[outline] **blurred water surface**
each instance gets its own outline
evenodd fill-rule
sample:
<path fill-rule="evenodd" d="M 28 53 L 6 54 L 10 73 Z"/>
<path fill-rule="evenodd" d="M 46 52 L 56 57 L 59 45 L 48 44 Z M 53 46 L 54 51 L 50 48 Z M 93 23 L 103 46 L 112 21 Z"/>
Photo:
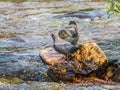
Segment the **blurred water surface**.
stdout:
<path fill-rule="evenodd" d="M 80 36 L 79 43 L 90 40 L 92 40 L 100 45 L 100 46 L 107 55 L 109 60 L 110 59 L 120 59 L 120 17 L 119 17 L 112 15 L 111 15 L 109 19 L 107 14 L 104 15 L 100 18 L 94 18 L 96 19 L 92 20 L 89 18 L 84 18 L 70 17 L 54 18 L 54 16 L 61 15 L 71 12 L 80 11 L 92 10 L 96 9 L 107 12 L 106 11 L 106 2 L 81 2 L 81 0 L 40 0 L 36 2 L 29 2 L 25 0 L 26 2 L 15 2 L 14 0 L 10 0 L 13 2 L 5 2 L 1 1 L 0 4 L 0 67 L 1 71 L 5 70 L 5 66 L 14 67 L 18 65 L 21 67 L 27 66 L 31 66 L 35 67 L 39 64 L 40 69 L 44 69 L 43 64 L 40 58 L 39 57 L 39 52 L 40 50 L 45 48 L 46 47 L 52 46 L 53 42 L 50 36 L 51 31 L 52 33 L 56 32 L 67 25 L 70 20 L 75 20 L 77 23 Z M 91 13 L 92 16 L 95 13 Z M 16 69 L 20 68 L 18 67 L 19 68 L 14 68 Z"/>

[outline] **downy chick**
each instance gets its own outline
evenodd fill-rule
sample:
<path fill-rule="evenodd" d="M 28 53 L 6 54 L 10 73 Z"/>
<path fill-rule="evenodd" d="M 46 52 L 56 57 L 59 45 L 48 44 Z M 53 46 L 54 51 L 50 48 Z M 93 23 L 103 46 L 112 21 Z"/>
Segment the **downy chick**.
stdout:
<path fill-rule="evenodd" d="M 67 27 L 64 29 L 59 31 L 58 34 L 60 38 L 65 40 L 69 42 L 74 45 L 78 42 L 79 37 L 77 29 L 77 26 L 75 21 L 70 21 L 69 23 L 69 27 Z"/>

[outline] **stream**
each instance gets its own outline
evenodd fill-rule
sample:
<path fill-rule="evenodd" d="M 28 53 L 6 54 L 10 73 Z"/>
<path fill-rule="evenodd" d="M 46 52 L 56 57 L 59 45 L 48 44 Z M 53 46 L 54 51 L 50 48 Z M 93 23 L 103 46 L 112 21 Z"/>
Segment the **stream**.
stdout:
<path fill-rule="evenodd" d="M 39 51 L 47 47 L 52 47 L 53 43 L 51 36 L 50 37 L 51 32 L 57 32 L 62 28 L 68 25 L 69 21 L 72 20 L 76 21 L 78 28 L 79 36 L 80 34 L 79 43 L 80 43 L 91 40 L 97 43 L 106 54 L 109 60 L 110 59 L 117 59 L 119 64 L 120 62 L 120 18 L 119 16 L 111 15 L 107 14 L 107 11 L 106 6 L 107 2 L 83 2 L 83 0 L 45 0 L 37 1 L 33 2 L 29 0 L 30 1 L 20 2 L 14 2 L 14 0 L 11 1 L 13 2 L 0 1 L 0 90 L 81 90 L 93 90 L 92 87 L 95 90 L 108 90 L 109 86 L 105 85 L 101 87 L 96 83 L 95 85 L 91 83 L 86 89 L 86 85 L 82 87 L 82 84 L 75 84 L 67 83 L 59 82 L 61 83 L 49 82 L 41 76 L 49 67 L 43 63 L 39 56 Z M 17 76 L 23 80 L 14 79 L 16 80 L 14 80 L 10 78 L 17 77 Z M 103 12 L 100 16 L 94 16 L 97 15 L 98 11 Z M 73 15 L 75 16 L 71 16 L 73 12 L 81 12 Z M 109 88 L 114 88 L 114 90 L 118 90 L 116 87 L 112 86 Z M 87 17 L 81 17 L 86 15 L 87 13 Z M 18 82 L 14 83 L 13 82 L 15 81 L 18 80 Z M 34 73 L 33 77 L 30 75 Z M 78 17 L 81 13 L 82 16 Z M 70 15 L 70 16 L 65 16 L 66 15 Z M 10 81 L 6 80 L 10 79 Z"/>

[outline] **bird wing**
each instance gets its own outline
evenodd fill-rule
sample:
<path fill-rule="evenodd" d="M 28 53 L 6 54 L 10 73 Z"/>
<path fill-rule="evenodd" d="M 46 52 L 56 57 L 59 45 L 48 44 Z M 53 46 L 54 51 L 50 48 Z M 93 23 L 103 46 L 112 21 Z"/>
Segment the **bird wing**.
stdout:
<path fill-rule="evenodd" d="M 67 30 L 65 31 L 68 37 L 72 37 L 73 36 L 71 32 Z"/>
<path fill-rule="evenodd" d="M 68 54 L 68 50 L 67 49 L 64 45 L 65 44 L 56 44 L 55 47 L 54 47 L 57 52 L 58 50 L 58 52 L 63 54 L 66 55 Z"/>
<path fill-rule="evenodd" d="M 73 44 L 64 44 L 65 49 L 70 53 L 72 53 L 76 51 L 76 50 L 80 48 L 77 46 L 71 45 Z"/>
<path fill-rule="evenodd" d="M 61 46 L 60 44 L 61 50 L 61 52 L 66 55 L 67 55 L 72 52 L 74 52 L 75 47 L 71 44 L 62 44 Z"/>

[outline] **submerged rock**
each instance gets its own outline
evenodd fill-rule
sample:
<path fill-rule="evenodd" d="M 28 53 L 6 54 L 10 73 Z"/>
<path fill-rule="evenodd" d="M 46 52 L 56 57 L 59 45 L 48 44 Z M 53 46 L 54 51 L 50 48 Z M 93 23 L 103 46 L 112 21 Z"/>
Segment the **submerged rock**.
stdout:
<path fill-rule="evenodd" d="M 68 17 L 75 17 L 83 19 L 84 18 L 88 18 L 92 19 L 96 18 L 100 18 L 108 13 L 102 10 L 94 9 L 96 10 L 92 9 L 89 9 L 91 10 L 85 10 L 74 12 L 67 13 L 62 15 L 55 16 L 55 18 L 59 18 Z"/>
<path fill-rule="evenodd" d="M 15 37 L 13 37 L 9 38 L 9 40 L 17 42 L 25 42 L 21 37 L 17 36 Z"/>
<path fill-rule="evenodd" d="M 41 79 L 41 75 L 40 77 L 41 73 L 40 74 L 39 69 L 32 67 L 23 67 L 19 69 L 15 69 L 11 71 L 7 70 L 3 72 L 0 73 L 0 81 L 6 84 L 7 83 L 15 84 L 20 83 L 22 83 L 26 81 L 39 81 Z"/>

